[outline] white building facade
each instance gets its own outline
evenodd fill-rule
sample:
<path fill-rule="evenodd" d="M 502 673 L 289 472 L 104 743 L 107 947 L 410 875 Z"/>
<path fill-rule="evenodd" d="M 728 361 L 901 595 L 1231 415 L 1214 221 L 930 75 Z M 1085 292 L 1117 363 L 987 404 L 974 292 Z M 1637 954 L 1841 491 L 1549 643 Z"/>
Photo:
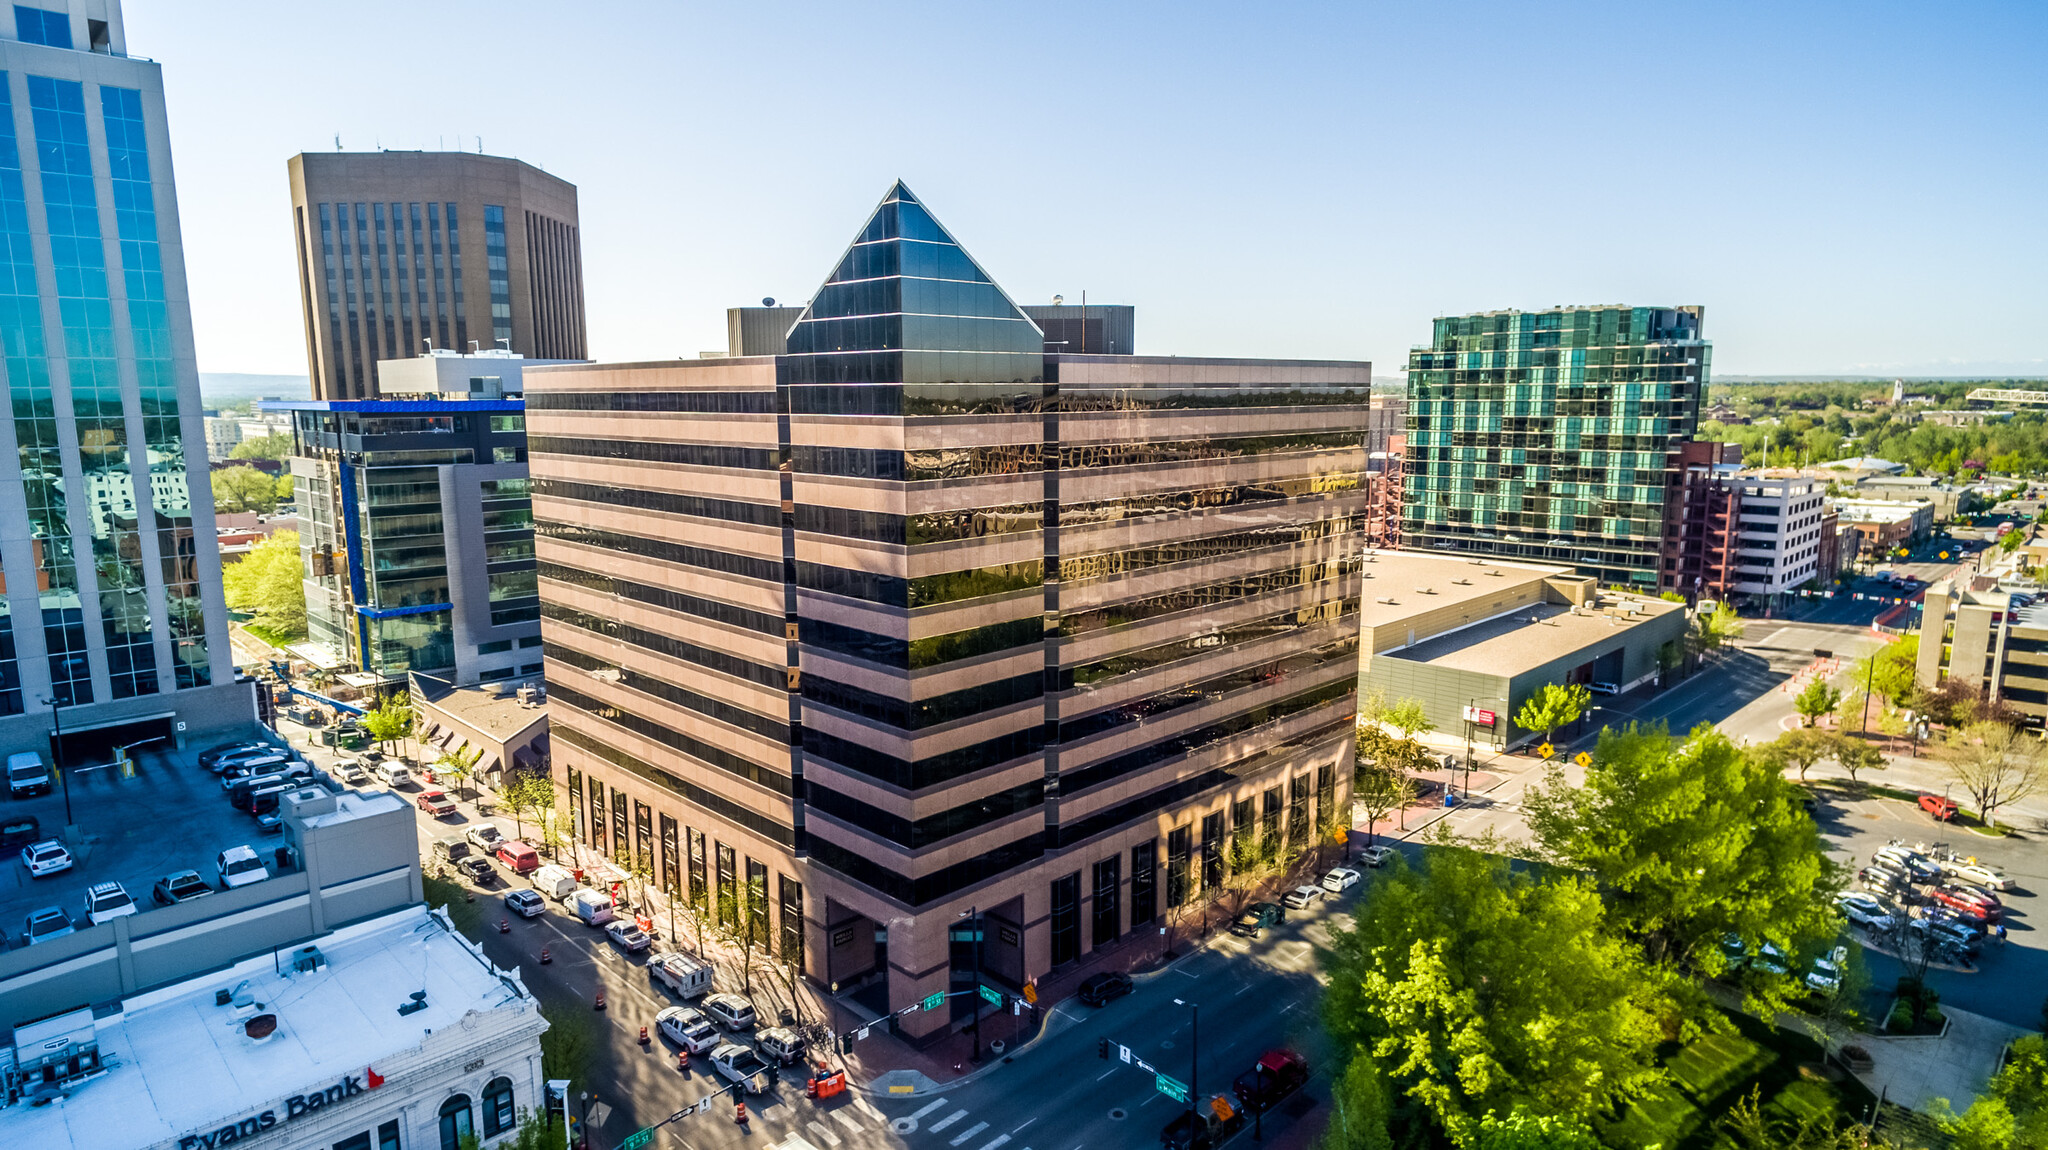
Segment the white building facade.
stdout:
<path fill-rule="evenodd" d="M 1767 595 L 1793 591 L 1817 577 L 1825 498 L 1823 484 L 1808 477 L 1738 473 L 1726 479 L 1740 503 L 1734 589 L 1744 594 Z"/>

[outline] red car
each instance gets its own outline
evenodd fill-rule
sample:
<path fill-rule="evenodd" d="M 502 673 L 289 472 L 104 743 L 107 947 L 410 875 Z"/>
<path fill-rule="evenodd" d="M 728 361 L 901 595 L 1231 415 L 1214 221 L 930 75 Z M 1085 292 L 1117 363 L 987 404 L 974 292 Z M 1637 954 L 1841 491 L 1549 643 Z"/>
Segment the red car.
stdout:
<path fill-rule="evenodd" d="M 1953 821 L 1958 808 L 1953 801 L 1942 796 L 1930 794 L 1921 794 L 1918 799 L 1919 807 L 1938 821 Z"/>
<path fill-rule="evenodd" d="M 1993 923 L 2002 917 L 2003 907 L 1998 899 L 1983 892 L 1968 888 L 1946 886 L 1932 889 L 1928 895 L 1936 904 L 1945 906 L 1968 917 Z"/>
<path fill-rule="evenodd" d="M 1304 1084 L 1309 1076 L 1310 1066 L 1300 1054 L 1288 1049 L 1276 1049 L 1267 1052 L 1257 1061 L 1252 1069 L 1239 1076 L 1233 1083 L 1233 1092 L 1246 1111 L 1263 1111 L 1269 1109 Z"/>
<path fill-rule="evenodd" d="M 456 804 L 446 796 L 445 792 L 438 790 L 432 790 L 423 793 L 417 797 L 416 804 L 419 809 L 438 818 L 453 814 L 457 809 Z"/>

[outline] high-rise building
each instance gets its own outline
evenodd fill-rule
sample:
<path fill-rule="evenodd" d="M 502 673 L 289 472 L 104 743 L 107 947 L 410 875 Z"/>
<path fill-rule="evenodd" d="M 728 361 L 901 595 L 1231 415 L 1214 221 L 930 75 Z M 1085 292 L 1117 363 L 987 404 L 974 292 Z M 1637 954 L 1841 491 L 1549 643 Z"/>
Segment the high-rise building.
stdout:
<path fill-rule="evenodd" d="M 1825 505 L 1823 481 L 1791 473 L 1764 473 L 1742 470 L 1740 444 L 1686 443 L 1680 453 L 1680 477 L 1667 508 L 1666 550 L 1659 589 L 1679 592 L 1690 598 L 1728 599 L 1734 596 L 1776 596 L 1833 577 L 1822 561 L 1823 540 L 1839 530 Z"/>
<path fill-rule="evenodd" d="M 899 183 L 856 235 L 776 356 L 533 369 L 526 378 L 553 760 L 584 842 L 627 861 L 835 984 L 880 975 L 896 1008 L 971 978 L 957 931 L 978 928 L 984 979 L 1013 987 L 1153 923 L 1220 881 L 1231 837 L 1269 835 L 1308 845 L 1347 811 L 1354 727 L 1363 445 L 1371 367 L 1366 363 L 1047 354 L 1044 333 Z M 948 1025 L 936 1011 L 900 1020 L 916 1036 Z"/>
<path fill-rule="evenodd" d="M 1540 312 L 1502 311 L 1436 319 L 1432 345 L 1412 351 L 1409 359 L 1403 539 L 1407 546 L 1567 563 L 1605 583 L 1653 589 L 1658 585 L 1667 493 L 1677 474 L 1676 451 L 1694 435 L 1709 374 L 1710 345 L 1701 338 L 1702 307 L 1564 307 Z"/>
<path fill-rule="evenodd" d="M 235 681 L 224 610 L 160 65 L 129 56 L 116 0 L 53 0 L 0 12 L 0 357 L 12 412 L 0 429 L 0 565 L 6 577 L 0 608 L 0 717 L 0 739 L 25 747 L 52 725 L 51 703 L 61 708 L 68 762 L 94 758 L 108 746 L 246 721 L 254 715 L 253 690 Z"/>
<path fill-rule="evenodd" d="M 295 443 L 291 462 L 302 549 L 308 638 L 295 652 L 324 668 L 367 672 L 394 686 L 416 672 L 455 686 L 540 677 L 540 636 L 522 385 L 523 358 L 503 351 L 463 355 L 441 351 L 381 365 L 384 395 L 376 400 L 265 401 L 261 408 L 291 416 Z"/>
<path fill-rule="evenodd" d="M 383 151 L 371 153 L 303 153 L 288 162 L 313 399 L 343 400 L 377 397 L 377 361 L 404 359 L 432 349 L 509 351 L 538 360 L 579 360 L 587 357 L 576 187 L 519 160 L 468 153 Z"/>
<path fill-rule="evenodd" d="M 1040 328 L 1046 353 L 1134 355 L 1134 307 L 1127 305 L 1067 305 L 1060 301 L 1050 305 L 1018 305 L 1018 309 Z M 804 307 L 779 306 L 766 299 L 760 307 L 728 308 L 728 356 L 779 355 L 787 352 L 787 337 L 793 325 L 802 317 Z"/>

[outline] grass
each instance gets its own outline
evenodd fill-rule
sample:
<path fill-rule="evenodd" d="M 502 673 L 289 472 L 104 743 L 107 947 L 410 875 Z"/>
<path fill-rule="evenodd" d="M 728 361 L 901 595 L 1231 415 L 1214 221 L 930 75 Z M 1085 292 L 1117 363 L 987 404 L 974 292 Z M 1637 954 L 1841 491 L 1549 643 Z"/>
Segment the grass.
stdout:
<path fill-rule="evenodd" d="M 1821 1047 L 1809 1037 L 1769 1026 L 1745 1015 L 1725 1014 L 1735 1031 L 1707 1035 L 1685 1044 L 1670 1043 L 1659 1054 L 1671 1076 L 1598 1127 L 1602 1140 L 1612 1147 L 1662 1146 L 1664 1150 L 1728 1150 L 1736 1145 L 1718 1127 L 1719 1120 L 1754 1089 L 1759 1092 L 1766 1116 L 1789 1121 L 1823 1115 L 1859 1116 L 1867 1111 L 1872 1098 L 1853 1078 L 1834 1083 L 1803 1075 L 1801 1066 L 1820 1062 Z"/>
<path fill-rule="evenodd" d="M 241 625 L 245 631 L 262 641 L 279 650 L 283 650 L 290 644 L 301 641 L 306 637 L 303 632 L 295 634 L 276 630 L 245 621 Z"/>
<path fill-rule="evenodd" d="M 2006 827 L 1987 825 L 1979 813 L 1958 805 L 1956 815 L 1949 825 L 1989 837 L 2007 837 L 2015 832 Z M 1917 804 L 1921 792 L 1891 787 L 1866 782 L 1861 784 L 1866 794 Z M 1930 828 L 1938 829 L 1940 825 L 1930 820 Z"/>

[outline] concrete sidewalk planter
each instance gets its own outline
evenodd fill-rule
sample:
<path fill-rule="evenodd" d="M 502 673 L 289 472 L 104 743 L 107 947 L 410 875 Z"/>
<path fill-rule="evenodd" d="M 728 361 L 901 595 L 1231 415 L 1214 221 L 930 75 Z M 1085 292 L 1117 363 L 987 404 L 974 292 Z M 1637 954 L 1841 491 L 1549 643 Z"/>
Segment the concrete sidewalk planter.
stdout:
<path fill-rule="evenodd" d="M 1874 1060 L 1868 1050 L 1861 1046 L 1852 1044 L 1841 1048 L 1838 1052 L 1838 1056 L 1844 1067 L 1852 1073 L 1866 1073 L 1874 1068 Z"/>

